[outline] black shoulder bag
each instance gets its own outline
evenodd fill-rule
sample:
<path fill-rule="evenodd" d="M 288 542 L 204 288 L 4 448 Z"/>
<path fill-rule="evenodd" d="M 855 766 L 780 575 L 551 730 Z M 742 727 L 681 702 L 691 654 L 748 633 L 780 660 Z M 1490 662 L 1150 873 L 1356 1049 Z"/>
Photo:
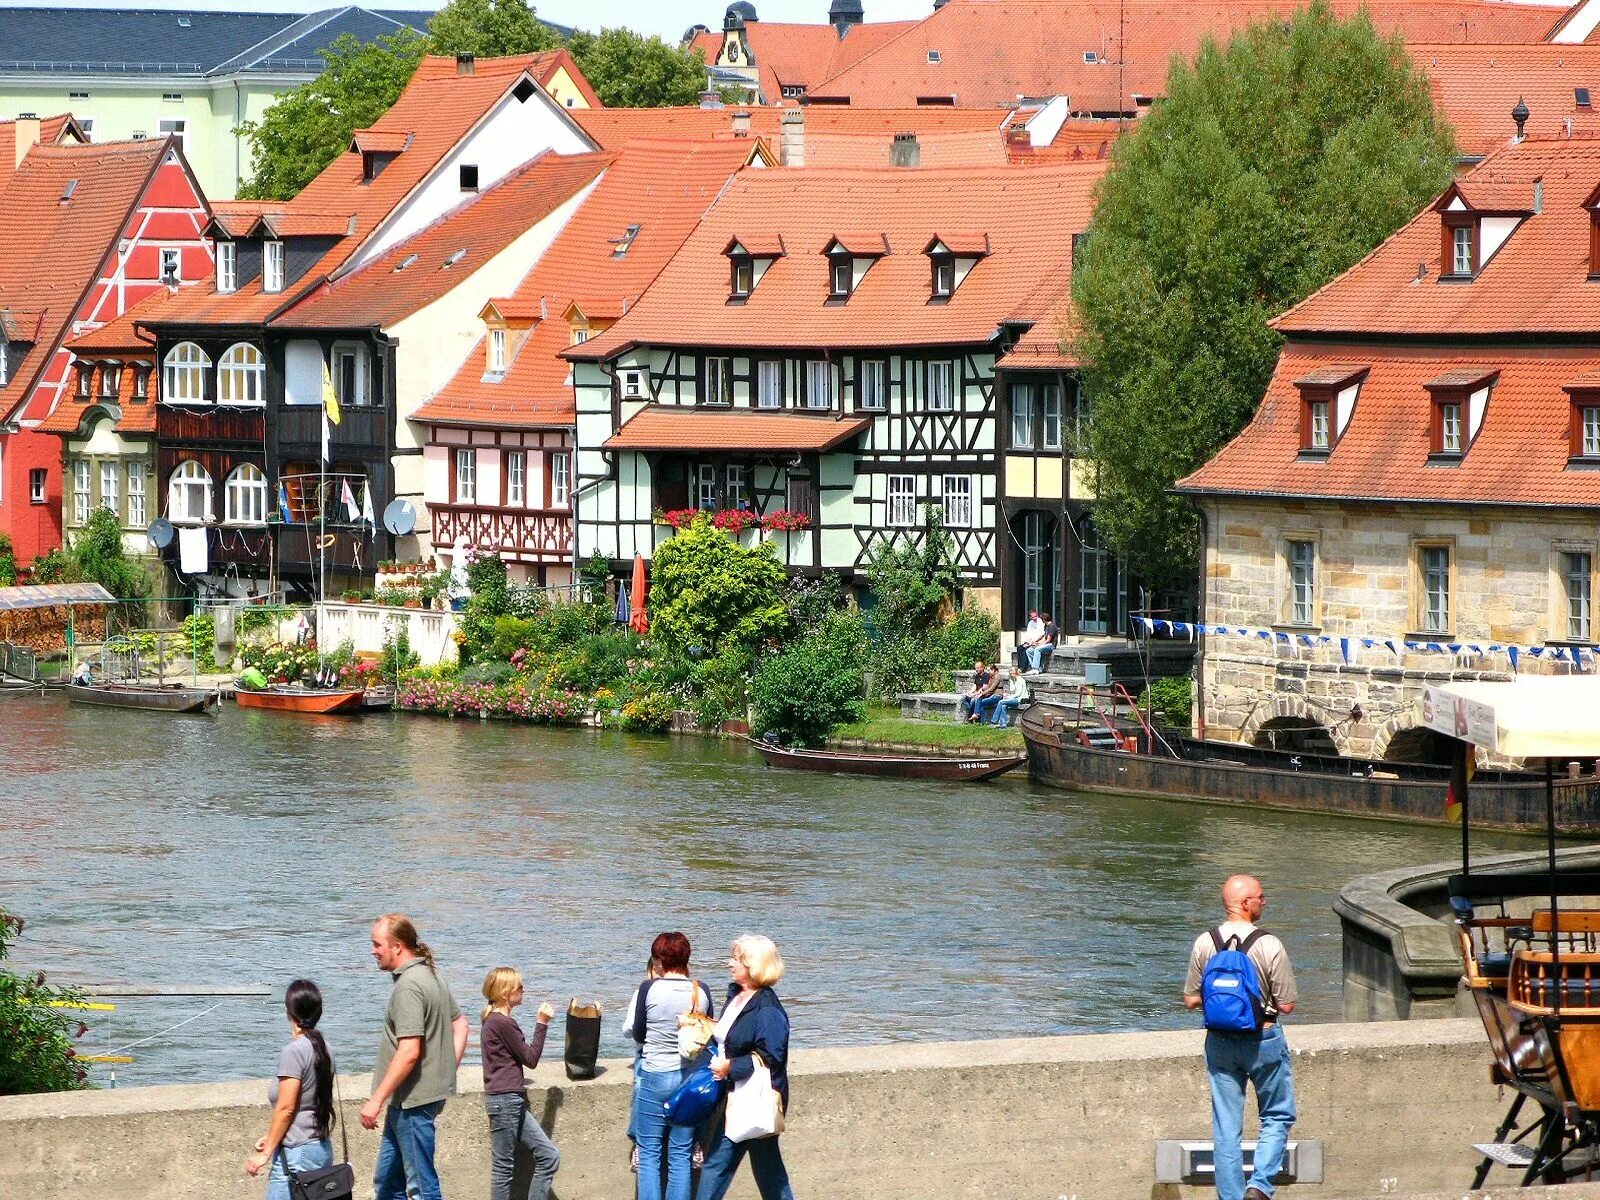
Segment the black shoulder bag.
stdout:
<path fill-rule="evenodd" d="M 297 1172 L 290 1169 L 281 1142 L 276 1152 L 287 1181 L 291 1200 L 351 1200 L 355 1189 L 355 1173 L 349 1161 L 348 1138 L 344 1121 L 338 1114 L 339 1106 L 337 1080 L 335 1075 L 335 1118 L 341 1134 L 341 1145 L 344 1161 L 330 1166 Z"/>

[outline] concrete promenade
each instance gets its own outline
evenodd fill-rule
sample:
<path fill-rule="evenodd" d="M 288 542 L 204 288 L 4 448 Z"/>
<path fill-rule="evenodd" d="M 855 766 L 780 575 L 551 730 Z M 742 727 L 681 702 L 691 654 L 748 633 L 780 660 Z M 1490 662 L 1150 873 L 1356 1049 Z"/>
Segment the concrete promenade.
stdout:
<path fill-rule="evenodd" d="M 832 1049 L 798 1052 L 792 1065 L 794 1100 L 783 1145 L 800 1200 L 957 1200 L 1179 1200 L 1208 1194 L 1194 1187 L 1154 1184 L 1154 1146 L 1157 1139 L 1209 1137 L 1209 1112 L 1198 1030 Z M 1295 1137 L 1323 1140 L 1325 1184 L 1300 1184 L 1286 1194 L 1301 1200 L 1440 1192 L 1462 1197 L 1474 1163 L 1469 1142 L 1488 1139 L 1505 1103 L 1487 1081 L 1488 1054 L 1480 1025 L 1461 1020 L 1291 1027 L 1300 1117 Z M 265 1185 L 242 1175 L 241 1160 L 266 1127 L 265 1083 L 255 1081 L 0 1099 L 0 1196 L 50 1200 L 260 1200 Z M 562 1200 L 631 1200 L 625 1136 L 630 1078 L 627 1062 L 613 1060 L 597 1080 L 570 1084 L 556 1061 L 534 1073 L 531 1097 L 564 1154 L 555 1194 Z M 451 1200 L 487 1192 L 487 1138 L 477 1069 L 470 1070 L 442 1119 L 438 1164 Z M 370 1081 L 347 1075 L 340 1081 L 362 1196 L 367 1196 L 377 1139 L 354 1120 Z M 951 1029 L 981 1028 L 982 1012 L 951 1012 Z M 755 1196 L 746 1171 L 731 1197 Z"/>

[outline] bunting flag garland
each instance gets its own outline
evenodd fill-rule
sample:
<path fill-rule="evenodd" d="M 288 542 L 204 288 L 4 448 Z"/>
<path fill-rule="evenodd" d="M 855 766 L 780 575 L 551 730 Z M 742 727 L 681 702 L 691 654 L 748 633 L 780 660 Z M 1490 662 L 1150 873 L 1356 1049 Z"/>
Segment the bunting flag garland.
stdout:
<path fill-rule="evenodd" d="M 1130 616 L 1129 620 L 1135 628 L 1157 637 L 1186 638 L 1192 643 L 1197 634 L 1258 640 L 1286 650 L 1292 657 L 1299 658 L 1303 649 L 1337 645 L 1344 665 L 1357 665 L 1361 650 L 1384 650 L 1397 658 L 1404 652 L 1445 655 L 1453 658 L 1463 656 L 1503 655 L 1508 657 L 1511 671 L 1517 673 L 1523 655 L 1572 665 L 1580 674 L 1594 670 L 1594 651 L 1577 646 L 1535 644 L 1531 645 L 1428 641 L 1376 636 L 1291 633 L 1286 631 Z"/>

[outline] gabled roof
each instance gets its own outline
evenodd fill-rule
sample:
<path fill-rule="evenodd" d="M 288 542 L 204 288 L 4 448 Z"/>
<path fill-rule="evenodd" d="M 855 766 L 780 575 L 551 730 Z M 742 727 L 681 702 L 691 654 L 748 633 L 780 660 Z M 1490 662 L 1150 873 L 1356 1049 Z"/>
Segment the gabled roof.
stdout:
<path fill-rule="evenodd" d="M 748 145 L 737 142 L 641 141 L 623 146 L 603 177 L 512 296 L 493 303 L 507 319 L 538 322 L 518 347 L 513 339 L 509 369 L 501 380 L 485 380 L 483 347 L 476 348 L 451 382 L 417 411 L 414 420 L 502 427 L 570 425 L 574 418 L 568 363 L 559 356 L 571 340 L 566 311 L 576 302 L 588 317 L 627 312 L 680 247 L 746 160 Z"/>
<path fill-rule="evenodd" d="M 718 410 L 687 406 L 650 404 L 626 421 L 603 445 L 605 449 L 743 451 L 755 447 L 778 452 L 824 452 L 852 439 L 871 425 L 871 418 L 841 419 L 837 416 L 745 410 Z"/>
<path fill-rule="evenodd" d="M 70 114 L 58 114 L 40 119 L 40 128 L 36 144 L 52 145 L 89 142 L 89 138 Z M 17 120 L 0 120 L 0 184 L 14 171 L 16 160 Z"/>
<path fill-rule="evenodd" d="M 562 156 L 546 152 L 432 225 L 293 306 L 273 321 L 274 327 L 301 328 L 385 327 L 437 300 L 591 183 L 613 158 L 603 153 Z"/>
<path fill-rule="evenodd" d="M 1343 501 L 1401 501 L 1600 507 L 1600 485 L 1594 472 L 1567 469 L 1571 400 L 1563 386 L 1600 369 L 1600 354 L 1593 349 L 1511 347 L 1487 354 L 1480 348 L 1461 354 L 1436 346 L 1404 347 L 1347 343 L 1327 346 L 1292 341 L 1283 349 L 1263 403 L 1246 429 L 1211 460 L 1177 486 L 1187 492 L 1337 499 Z M 1300 461 L 1301 400 L 1294 381 L 1330 364 L 1360 362 L 1370 366 L 1346 428 L 1324 460 Z M 1462 373 L 1481 377 L 1486 367 L 1499 372 L 1476 437 L 1459 462 L 1447 468 L 1427 465 L 1432 447 L 1430 382 Z"/>
<path fill-rule="evenodd" d="M 840 72 L 915 25 L 915 21 L 867 23 L 851 26 L 842 39 L 832 24 L 809 24 L 759 21 L 746 24 L 745 35 L 759 75 L 759 87 L 768 105 L 780 102 L 783 86 L 807 88 Z M 698 34 L 689 47 L 701 51 L 708 65 L 714 63 L 724 41 L 723 33 L 714 31 Z"/>
<path fill-rule="evenodd" d="M 0 393 L 0 421 L 9 418 L 31 391 L 51 353 L 66 333 L 80 303 L 107 258 L 116 251 L 117 240 L 169 148 L 169 138 L 144 141 L 37 146 L 29 150 L 20 167 L 0 183 L 0 309 L 37 312 L 36 347 Z"/>
<path fill-rule="evenodd" d="M 116 420 L 112 428 L 123 434 L 152 434 L 155 430 L 160 372 L 154 370 L 154 338 L 138 324 L 154 314 L 172 298 L 165 288 L 151 294 L 102 327 L 74 337 L 65 344 L 76 356 L 87 359 L 114 357 L 124 364 L 115 401 Z M 108 409 L 107 398 L 100 396 L 98 385 L 92 398 L 85 402 L 69 392 L 39 427 L 42 432 L 70 435 L 84 432 L 86 417 Z M 132 364 L 146 362 L 151 368 L 146 379 L 146 395 L 142 400 L 135 397 L 137 377 Z"/>
<path fill-rule="evenodd" d="M 951 96 L 964 108 L 1016 103 L 1018 96 L 1070 95 L 1075 113 L 1130 111 L 1134 94 L 1163 95 L 1171 55 L 1193 58 L 1205 36 L 1223 37 L 1233 29 L 1272 18 L 1290 18 L 1303 0 L 961 0 L 953 0 L 901 35 L 809 89 L 810 98 L 845 99 L 852 105 L 907 105 L 924 96 Z M 1366 6 L 1379 33 L 1398 30 L 1408 42 L 1538 42 L 1562 14 L 1562 9 L 1494 0 L 1374 0 Z M 1332 0 L 1334 12 L 1347 17 L 1363 6 L 1361 0 Z"/>
<path fill-rule="evenodd" d="M 1440 215 L 1432 204 L 1354 267 L 1273 321 L 1274 327 L 1286 333 L 1379 333 L 1389 336 L 1600 332 L 1600 307 L 1595 304 L 1595 285 L 1589 282 L 1590 213 L 1582 206 L 1600 180 L 1600 140 L 1532 139 L 1497 151 L 1462 182 L 1470 195 L 1475 188 L 1513 188 L 1531 197 L 1535 181 L 1540 181 L 1539 211 L 1524 218 L 1472 281 L 1440 281 Z"/>
<path fill-rule="evenodd" d="M 1045 167 L 976 169 L 743 171 L 636 306 L 605 333 L 567 352 L 571 358 L 606 358 L 633 344 L 774 347 L 926 346 L 988 343 L 1041 277 L 1068 271 L 1072 235 L 1087 229 L 1094 185 L 1105 169 L 1100 162 Z M 863 278 L 846 303 L 830 303 L 826 265 L 809 252 L 776 259 L 746 300 L 728 305 L 726 261 L 721 254 L 732 238 L 781 237 L 789 247 L 820 247 L 841 227 L 873 230 L 887 238 L 889 251 Z M 948 298 L 931 304 L 929 262 L 922 252 L 939 230 L 983 230 L 989 250 Z"/>
<path fill-rule="evenodd" d="M 1540 137 L 1600 132 L 1600 45 L 1535 45 L 1419 44 L 1408 47 L 1414 61 L 1427 75 L 1435 102 L 1454 128 L 1462 154 L 1479 158 L 1511 143 L 1516 130 L 1511 114 L 1520 99 L 1529 111 L 1525 133 Z M 1577 104 L 1577 89 L 1588 89 L 1591 103 L 1587 106 Z"/>

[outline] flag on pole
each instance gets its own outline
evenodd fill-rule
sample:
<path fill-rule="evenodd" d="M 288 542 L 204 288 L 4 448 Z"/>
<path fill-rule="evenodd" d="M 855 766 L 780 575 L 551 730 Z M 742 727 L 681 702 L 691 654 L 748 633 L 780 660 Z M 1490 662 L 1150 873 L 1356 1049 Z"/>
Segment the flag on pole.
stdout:
<path fill-rule="evenodd" d="M 347 518 L 351 523 L 355 523 L 361 516 L 361 512 L 349 483 L 348 478 L 341 483 L 341 498 L 346 510 Z"/>
<path fill-rule="evenodd" d="M 372 501 L 370 483 L 365 483 L 363 494 L 361 520 L 367 524 L 375 530 L 375 519 Z"/>
<path fill-rule="evenodd" d="M 338 399 L 327 363 L 324 360 L 323 367 L 322 400 L 325 411 L 331 424 L 337 426 L 341 420 L 341 413 Z"/>
<path fill-rule="evenodd" d="M 327 411 L 325 407 L 321 410 L 321 461 L 325 470 L 330 457 L 330 428 Z"/>
<path fill-rule="evenodd" d="M 1451 767 L 1446 798 L 1446 818 L 1452 822 L 1462 821 L 1470 782 L 1475 772 L 1475 747 L 1470 743 L 1460 742 L 1455 745 L 1456 754 Z"/>
<path fill-rule="evenodd" d="M 280 480 L 278 492 L 278 505 L 282 519 L 285 524 L 292 523 L 292 513 L 285 484 Z"/>

